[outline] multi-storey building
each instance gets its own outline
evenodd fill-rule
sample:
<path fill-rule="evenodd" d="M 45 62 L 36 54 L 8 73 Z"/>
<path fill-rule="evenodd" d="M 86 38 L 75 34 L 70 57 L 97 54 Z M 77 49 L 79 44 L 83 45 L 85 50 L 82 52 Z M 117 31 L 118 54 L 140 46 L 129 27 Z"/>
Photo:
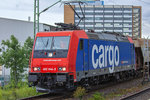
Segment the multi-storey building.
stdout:
<path fill-rule="evenodd" d="M 119 5 L 82 5 L 83 12 L 85 15 L 85 16 L 84 20 L 81 21 L 79 25 L 80 28 L 85 30 L 86 31 L 89 29 L 91 29 L 95 31 L 96 32 L 106 31 L 117 32 L 121 34 L 122 34 L 135 37 L 141 37 L 141 16 L 141 6 L 120 5 Z M 71 8 L 67 5 L 65 5 L 64 8 L 64 22 L 67 23 L 77 24 L 79 22 L 79 18 L 78 17 Z M 81 18 L 83 16 L 82 12 L 79 6 L 80 5 L 72 5 L 72 6 Z"/>

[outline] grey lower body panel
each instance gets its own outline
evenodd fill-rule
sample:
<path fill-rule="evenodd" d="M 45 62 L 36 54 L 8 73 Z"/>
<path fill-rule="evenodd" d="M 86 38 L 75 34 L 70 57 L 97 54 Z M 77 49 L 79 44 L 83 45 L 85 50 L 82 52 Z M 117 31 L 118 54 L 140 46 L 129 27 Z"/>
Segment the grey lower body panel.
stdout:
<path fill-rule="evenodd" d="M 126 65 L 128 66 L 124 66 L 114 67 L 114 68 L 112 73 L 110 73 L 110 69 L 109 68 L 105 68 L 99 69 L 101 68 L 92 70 L 84 71 L 78 71 L 76 72 L 77 80 L 78 81 L 80 81 L 82 78 L 89 77 L 97 76 L 102 75 L 111 74 L 124 71 L 133 70 L 135 69 L 135 66 L 133 65 Z"/>

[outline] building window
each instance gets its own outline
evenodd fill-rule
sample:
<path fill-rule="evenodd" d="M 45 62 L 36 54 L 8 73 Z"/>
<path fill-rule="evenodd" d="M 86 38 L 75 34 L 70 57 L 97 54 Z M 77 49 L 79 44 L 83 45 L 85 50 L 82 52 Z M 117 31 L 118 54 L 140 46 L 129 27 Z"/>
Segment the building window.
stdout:
<path fill-rule="evenodd" d="M 88 10 L 93 10 L 95 9 L 91 7 L 87 8 L 89 7 L 85 7 L 86 12 Z"/>
<path fill-rule="evenodd" d="M 123 9 L 121 8 L 114 8 L 114 10 L 122 11 L 121 10 Z"/>
<path fill-rule="evenodd" d="M 85 20 L 93 20 L 93 17 L 86 17 Z"/>
<path fill-rule="evenodd" d="M 127 11 L 132 11 L 132 8 L 125 8 L 122 10 Z"/>
<path fill-rule="evenodd" d="M 95 7 L 95 10 L 103 10 L 103 8 L 99 8 Z"/>

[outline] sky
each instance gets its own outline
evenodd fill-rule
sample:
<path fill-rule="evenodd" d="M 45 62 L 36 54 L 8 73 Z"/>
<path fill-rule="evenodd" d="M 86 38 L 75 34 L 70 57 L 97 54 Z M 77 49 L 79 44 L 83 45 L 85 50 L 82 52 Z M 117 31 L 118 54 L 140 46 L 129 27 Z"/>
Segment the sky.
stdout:
<path fill-rule="evenodd" d="M 27 21 L 29 16 L 31 17 L 31 21 L 33 21 L 34 11 L 34 0 L 0 0 L 0 17 L 5 18 L 17 19 L 21 20 L 25 20 Z M 149 14 L 150 8 L 150 0 L 102 0 L 104 1 L 104 5 L 127 5 L 142 6 L 142 37 L 148 38 L 146 37 L 150 36 L 150 12 Z M 58 4 L 54 6 L 47 11 L 41 14 L 40 17 L 40 22 L 42 23 L 46 23 L 51 25 L 55 25 L 53 24 L 59 22 L 64 22 L 64 14 L 63 4 L 59 3 Z M 49 6 L 53 4 L 59 0 L 40 0 L 40 11 Z"/>

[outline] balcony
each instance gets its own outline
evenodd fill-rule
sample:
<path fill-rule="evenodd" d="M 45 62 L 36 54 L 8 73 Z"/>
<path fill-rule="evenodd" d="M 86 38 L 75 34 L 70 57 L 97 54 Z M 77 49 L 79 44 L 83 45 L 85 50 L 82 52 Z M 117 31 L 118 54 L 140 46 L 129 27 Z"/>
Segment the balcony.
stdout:
<path fill-rule="evenodd" d="M 103 17 L 103 14 L 99 14 L 101 15 L 95 15 L 95 17 Z"/>
<path fill-rule="evenodd" d="M 103 10 L 95 10 L 95 12 L 103 13 Z"/>
<path fill-rule="evenodd" d="M 114 10 L 114 13 L 122 13 L 122 10 Z"/>
<path fill-rule="evenodd" d="M 93 27 L 93 25 L 85 25 L 85 27 Z"/>
<path fill-rule="evenodd" d="M 114 25 L 114 27 L 122 27 L 122 25 Z"/>
<path fill-rule="evenodd" d="M 114 15 L 114 17 L 119 18 L 119 17 L 122 18 L 122 15 Z"/>
<path fill-rule="evenodd" d="M 114 20 L 114 22 L 122 22 L 122 20 Z"/>
<path fill-rule="evenodd" d="M 132 11 L 122 11 L 125 13 L 132 13 Z"/>
<path fill-rule="evenodd" d="M 107 13 L 105 12 L 113 13 L 113 10 L 106 10 L 103 12 Z"/>
<path fill-rule="evenodd" d="M 104 22 L 113 22 L 113 20 L 104 20 Z"/>
<path fill-rule="evenodd" d="M 112 15 L 104 15 L 104 17 L 113 17 L 113 13 Z"/>
<path fill-rule="evenodd" d="M 102 27 L 104 26 L 100 24 L 96 24 L 95 27 Z"/>
<path fill-rule="evenodd" d="M 103 20 L 95 20 L 95 22 L 103 22 Z"/>

